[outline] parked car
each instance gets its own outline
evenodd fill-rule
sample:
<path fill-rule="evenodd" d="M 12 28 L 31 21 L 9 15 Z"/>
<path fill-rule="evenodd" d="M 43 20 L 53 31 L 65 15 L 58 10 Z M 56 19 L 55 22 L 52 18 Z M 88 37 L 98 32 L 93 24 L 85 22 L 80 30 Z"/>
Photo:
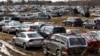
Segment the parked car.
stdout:
<path fill-rule="evenodd" d="M 33 24 L 34 26 L 38 26 L 40 28 L 45 25 L 47 24 L 44 22 L 38 21 L 40 22 L 34 22 Z"/>
<path fill-rule="evenodd" d="M 98 17 L 100 17 L 100 12 L 96 12 L 98 13 L 92 13 L 91 16 Z"/>
<path fill-rule="evenodd" d="M 51 19 L 51 15 L 42 13 L 38 13 L 38 16 L 35 16 L 36 19 L 40 19 L 41 20 L 45 19 L 50 20 Z"/>
<path fill-rule="evenodd" d="M 100 47 L 100 31 L 90 31 L 81 35 L 84 37 L 88 44 L 89 48 L 88 49 L 89 51 L 93 51 L 98 52 Z"/>
<path fill-rule="evenodd" d="M 20 28 L 21 24 L 19 21 L 8 21 L 10 22 L 6 23 L 2 26 L 2 31 L 4 31 L 8 33 L 13 32 L 15 32 Z"/>
<path fill-rule="evenodd" d="M 90 16 L 90 12 L 88 7 L 78 6 L 76 7 L 77 11 L 77 12 L 86 17 L 89 17 Z"/>
<path fill-rule="evenodd" d="M 77 29 L 66 29 L 66 33 L 69 34 L 77 35 L 81 35 L 83 32 L 81 30 Z"/>
<path fill-rule="evenodd" d="M 83 24 L 83 22 L 81 18 L 79 17 L 68 17 L 67 19 L 62 22 L 66 25 L 77 26 L 82 26 Z"/>
<path fill-rule="evenodd" d="M 7 23 L 11 20 L 1 20 L 0 23 L 0 30 L 2 30 L 2 26 L 6 23 Z"/>
<path fill-rule="evenodd" d="M 84 52 L 82 51 L 86 51 L 85 50 L 88 46 L 86 40 L 85 42 L 85 38 L 80 37 L 82 36 L 76 35 L 71 35 L 64 33 L 60 34 L 55 34 L 50 37 L 52 38 L 45 39 L 43 43 L 43 54 L 44 52 L 45 56 L 49 56 L 47 55 L 50 54 L 57 56 L 64 56 L 62 55 L 69 56 L 69 55 L 82 56 L 80 55 Z"/>
<path fill-rule="evenodd" d="M 14 36 L 12 40 L 14 44 L 22 46 L 25 50 L 26 49 L 30 47 L 41 47 L 44 39 L 42 36 L 35 31 L 33 32 L 21 32 L 16 34 L 16 36 Z"/>
<path fill-rule="evenodd" d="M 34 26 L 32 22 L 24 22 L 20 25 L 22 26 L 16 31 L 20 32 L 31 31 L 37 31 L 38 30 L 38 26 Z"/>
<path fill-rule="evenodd" d="M 88 20 L 83 23 L 83 27 L 87 28 L 98 29 L 99 30 L 100 29 L 99 25 L 100 27 L 100 21 L 96 22 L 98 21 L 92 20 Z"/>
<path fill-rule="evenodd" d="M 83 25 L 84 28 L 90 28 L 95 29 L 95 24 L 97 24 L 93 21 L 95 20 L 88 20 L 84 22 Z"/>
<path fill-rule="evenodd" d="M 49 37 L 56 33 L 66 33 L 66 31 L 64 27 L 62 26 L 58 26 L 50 25 L 46 25 L 48 26 L 44 26 L 39 29 L 39 33 L 45 38 L 45 37 Z"/>

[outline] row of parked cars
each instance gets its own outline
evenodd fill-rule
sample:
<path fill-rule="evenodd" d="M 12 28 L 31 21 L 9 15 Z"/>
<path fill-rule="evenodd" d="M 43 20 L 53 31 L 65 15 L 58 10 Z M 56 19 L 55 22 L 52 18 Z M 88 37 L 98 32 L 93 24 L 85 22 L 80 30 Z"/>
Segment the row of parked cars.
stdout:
<path fill-rule="evenodd" d="M 85 28 L 97 29 L 100 30 L 100 18 L 90 19 L 83 19 L 79 17 L 68 17 L 67 19 L 63 21 L 64 25 L 77 26 L 81 27 L 82 26 Z"/>
<path fill-rule="evenodd" d="M 78 29 L 66 29 L 64 26 L 52 24 L 44 22 L 24 22 L 16 20 L 1 20 L 1 22 L 5 22 L 1 24 L 1 30 L 9 33 L 12 32 L 16 32 L 16 34 L 12 39 L 12 40 L 15 45 L 19 45 L 23 47 L 24 49 L 28 49 L 30 47 L 41 47 L 42 45 L 43 49 L 43 54 L 44 52 L 45 56 L 48 56 L 50 54 L 58 56 L 67 55 L 71 55 L 73 54 L 78 56 L 79 54 L 79 56 L 83 54 L 82 53 L 86 50 L 86 51 L 91 50 L 95 51 L 95 52 L 97 51 L 98 53 L 100 46 L 100 31 L 91 31 L 85 32 L 85 33 Z M 79 24 L 78 22 L 76 25 Z M 80 24 L 79 26 L 81 26 Z"/>

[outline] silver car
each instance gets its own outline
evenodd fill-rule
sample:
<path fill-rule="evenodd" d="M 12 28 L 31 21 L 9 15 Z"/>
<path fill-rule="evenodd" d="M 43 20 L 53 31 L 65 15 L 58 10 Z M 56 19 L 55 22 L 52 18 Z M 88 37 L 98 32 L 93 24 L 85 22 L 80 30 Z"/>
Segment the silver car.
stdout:
<path fill-rule="evenodd" d="M 6 23 L 2 26 L 2 31 L 4 31 L 8 33 L 13 32 L 15 32 L 20 28 L 21 24 L 19 21 L 8 21 L 10 22 Z"/>
<path fill-rule="evenodd" d="M 41 47 L 42 43 L 44 39 L 44 38 L 35 31 L 33 32 L 22 32 L 15 34 L 17 35 L 13 37 L 13 43 L 21 46 L 25 49 L 29 48 L 30 47 Z"/>
<path fill-rule="evenodd" d="M 20 25 L 22 26 L 18 29 L 18 32 L 22 32 L 31 31 L 36 31 L 38 28 L 38 26 L 34 26 L 32 22 L 24 22 Z"/>

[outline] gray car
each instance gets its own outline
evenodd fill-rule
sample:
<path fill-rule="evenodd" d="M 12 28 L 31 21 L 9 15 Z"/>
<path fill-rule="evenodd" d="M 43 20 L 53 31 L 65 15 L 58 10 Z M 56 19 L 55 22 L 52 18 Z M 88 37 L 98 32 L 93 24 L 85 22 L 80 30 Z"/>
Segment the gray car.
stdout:
<path fill-rule="evenodd" d="M 36 32 L 21 32 L 16 34 L 16 36 L 14 36 L 12 40 L 13 40 L 13 43 L 21 46 L 25 49 L 29 48 L 30 47 L 41 47 L 43 42 L 44 38 L 35 31 Z"/>
<path fill-rule="evenodd" d="M 87 20 L 83 23 L 83 27 L 87 28 L 91 28 L 94 29 L 95 27 L 95 22 L 92 20 Z"/>
<path fill-rule="evenodd" d="M 13 32 L 15 32 L 20 28 L 21 24 L 19 21 L 10 21 L 6 23 L 2 26 L 2 31 L 4 31 L 8 33 Z"/>
<path fill-rule="evenodd" d="M 43 51 L 45 55 L 46 56 L 48 56 L 50 54 L 58 56 L 60 56 L 67 55 L 65 56 L 72 55 L 81 56 L 82 53 L 87 47 L 88 46 L 86 40 L 85 42 L 85 38 L 81 38 L 83 37 L 77 35 L 77 36 L 64 33 L 62 34 L 55 34 L 50 38 L 46 38 L 48 39 L 44 40 L 43 45 Z"/>

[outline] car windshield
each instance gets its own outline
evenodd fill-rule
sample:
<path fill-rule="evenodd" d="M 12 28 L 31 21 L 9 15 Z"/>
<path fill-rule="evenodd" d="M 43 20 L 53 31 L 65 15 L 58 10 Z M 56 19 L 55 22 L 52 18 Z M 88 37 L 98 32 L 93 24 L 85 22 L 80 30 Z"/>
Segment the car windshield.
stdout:
<path fill-rule="evenodd" d="M 72 30 L 73 35 L 74 34 L 78 34 L 83 33 L 79 30 Z"/>
<path fill-rule="evenodd" d="M 64 27 L 58 27 L 54 28 L 54 33 L 66 33 L 66 31 Z"/>
<path fill-rule="evenodd" d="M 86 45 L 85 39 L 83 38 L 71 38 L 69 39 L 70 43 L 70 46 L 81 45 Z"/>
<path fill-rule="evenodd" d="M 10 25 L 14 26 L 20 26 L 21 25 L 20 22 L 15 22 Z"/>
<path fill-rule="evenodd" d="M 40 27 L 36 26 L 30 26 L 31 29 L 38 29 Z"/>
<path fill-rule="evenodd" d="M 39 34 L 35 33 L 30 33 L 28 34 L 27 34 L 29 38 L 32 38 L 41 37 Z"/>

